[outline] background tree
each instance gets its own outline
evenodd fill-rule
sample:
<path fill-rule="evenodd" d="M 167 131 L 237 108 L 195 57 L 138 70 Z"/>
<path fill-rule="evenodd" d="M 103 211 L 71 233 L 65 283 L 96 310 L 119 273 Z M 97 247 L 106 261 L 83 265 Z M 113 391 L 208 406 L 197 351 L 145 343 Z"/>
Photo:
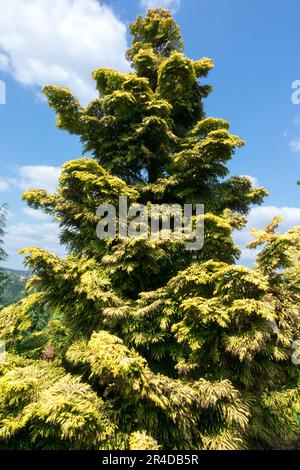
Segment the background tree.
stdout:
<path fill-rule="evenodd" d="M 27 276 L 18 273 L 10 270 L 3 270 L 5 275 L 5 279 L 3 280 L 2 287 L 2 301 L 1 299 L 2 306 L 6 306 L 17 302 L 26 295 L 25 285 Z"/>
<path fill-rule="evenodd" d="M 2 204 L 2 206 L 0 203 L 0 262 L 4 261 L 6 258 L 6 253 L 3 247 L 4 240 L 3 240 L 5 232 L 4 229 L 5 229 L 6 217 L 6 206 Z M 6 281 L 7 277 L 3 270 L 0 267 L 0 307 L 2 302 L 4 285 Z"/>
<path fill-rule="evenodd" d="M 282 236 L 276 232 L 277 220 L 257 235 L 253 246 L 264 245 L 254 269 L 236 265 L 240 253 L 231 236 L 233 230 L 243 228 L 250 205 L 261 203 L 267 192 L 262 188 L 254 188 L 247 177 L 229 176 L 228 163 L 243 141 L 230 133 L 228 121 L 204 116 L 203 100 L 212 89 L 203 81 L 214 64 L 207 57 L 194 62 L 183 55 L 183 43 L 179 28 L 168 11 L 155 8 L 131 25 L 132 47 L 126 52 L 133 71 L 125 74 L 102 68 L 93 72 L 99 96 L 84 109 L 68 89 L 46 86 L 44 92 L 57 115 L 57 126 L 81 137 L 84 148 L 93 157 L 74 160 L 63 165 L 58 190 L 52 195 L 42 189 L 25 192 L 24 198 L 32 208 L 40 208 L 60 221 L 61 239 L 70 252 L 65 259 L 34 247 L 24 250 L 27 264 L 34 273 L 28 286 L 32 293 L 17 304 L 1 310 L 0 331 L 10 353 L 0 379 L 0 439 L 4 448 L 221 449 L 278 447 L 292 443 L 299 438 L 299 367 L 291 362 L 293 340 L 299 338 L 299 226 Z M 96 235 L 97 207 L 102 203 L 118 204 L 119 195 L 127 196 L 130 203 L 158 204 L 205 203 L 205 241 L 203 249 L 196 252 L 187 251 L 183 240 L 113 239 L 99 240 Z M 34 314 L 44 307 L 51 313 L 38 327 Z"/>

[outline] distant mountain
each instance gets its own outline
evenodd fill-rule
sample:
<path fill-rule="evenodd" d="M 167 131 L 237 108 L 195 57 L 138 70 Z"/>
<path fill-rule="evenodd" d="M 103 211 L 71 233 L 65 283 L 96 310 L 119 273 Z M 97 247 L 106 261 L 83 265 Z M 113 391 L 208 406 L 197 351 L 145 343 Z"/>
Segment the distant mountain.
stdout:
<path fill-rule="evenodd" d="M 0 287 L 0 308 L 17 302 L 25 296 L 25 286 L 28 279 L 31 275 L 30 271 L 21 270 L 17 270 L 3 267 L 2 269 L 6 275 L 5 279 L 1 282 Z"/>
<path fill-rule="evenodd" d="M 4 267 L 0 267 L 0 269 L 1 269 L 8 274 L 11 274 L 17 277 L 22 278 L 22 277 L 26 278 L 30 277 L 32 273 L 30 271 L 22 270 L 18 270 Z"/>

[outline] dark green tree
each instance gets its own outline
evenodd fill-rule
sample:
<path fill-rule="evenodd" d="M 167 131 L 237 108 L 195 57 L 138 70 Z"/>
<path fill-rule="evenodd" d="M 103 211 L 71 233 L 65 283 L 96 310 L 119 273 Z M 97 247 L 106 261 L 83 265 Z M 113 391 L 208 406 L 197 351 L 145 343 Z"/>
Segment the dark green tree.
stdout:
<path fill-rule="evenodd" d="M 237 149 L 245 143 L 230 132 L 228 121 L 205 116 L 202 102 L 212 89 L 203 81 L 214 64 L 207 58 L 194 61 L 184 56 L 180 29 L 167 10 L 154 9 L 131 25 L 132 47 L 126 52 L 133 71 L 123 74 L 104 68 L 92 72 L 100 95 L 84 109 L 69 89 L 46 86 L 44 92 L 57 115 L 57 127 L 81 137 L 85 152 L 93 156 L 70 161 L 63 166 L 58 189 L 53 195 L 42 189 L 25 192 L 24 198 L 32 208 L 40 208 L 60 222 L 62 241 L 70 252 L 65 259 L 34 247 L 22 251 L 33 274 L 28 286 L 32 293 L 17 304 L 1 310 L 0 331 L 9 351 L 7 363 L 2 366 L 0 381 L 0 439 L 3 448 L 176 449 L 212 449 L 273 448 L 291 444 L 299 438 L 299 367 L 290 360 L 296 353 L 292 342 L 299 337 L 299 226 L 283 235 L 276 232 L 277 219 L 263 231 L 257 233 L 253 247 L 263 245 L 254 270 L 236 264 L 241 252 L 231 238 L 232 230 L 243 228 L 251 204 L 260 204 L 267 193 L 264 188 L 254 188 L 247 177 L 229 176 L 228 164 Z M 129 203 L 144 203 L 152 210 L 153 204 L 205 204 L 205 240 L 202 250 L 187 251 L 183 238 L 160 239 L 111 237 L 101 241 L 96 235 L 97 207 L 104 203 L 117 206 L 120 195 L 127 196 Z M 43 307 L 52 313 L 39 328 L 32 313 Z"/>

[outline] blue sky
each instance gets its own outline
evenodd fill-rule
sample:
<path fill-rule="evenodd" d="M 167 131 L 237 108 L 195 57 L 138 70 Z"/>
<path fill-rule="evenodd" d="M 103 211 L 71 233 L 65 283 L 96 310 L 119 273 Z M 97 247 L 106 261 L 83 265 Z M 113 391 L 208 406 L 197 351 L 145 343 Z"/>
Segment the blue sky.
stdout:
<path fill-rule="evenodd" d="M 94 94 L 94 86 L 90 78 L 90 72 L 97 67 L 108 66 L 125 72 L 128 67 L 123 55 L 129 43 L 128 24 L 148 6 L 167 6 L 174 10 L 184 38 L 186 55 L 194 59 L 209 56 L 215 61 L 215 68 L 208 78 L 214 90 L 205 103 L 206 114 L 227 119 L 231 122 L 231 130 L 247 142 L 247 146 L 238 151 L 230 166 L 232 174 L 250 175 L 258 185 L 266 187 L 270 194 L 263 207 L 253 209 L 249 216 L 249 226 L 262 227 L 277 214 L 285 216 L 282 230 L 300 223 L 299 197 L 300 189 L 295 183 L 300 177 L 300 106 L 292 103 L 292 82 L 300 79 L 299 0 L 212 0 L 108 0 L 100 2 L 96 0 L 9 0 L 0 0 L 0 79 L 6 84 L 6 104 L 0 104 L 1 137 L 0 142 L 0 201 L 10 204 L 5 246 L 10 256 L 4 265 L 16 268 L 22 267 L 22 258 L 16 251 L 25 246 L 36 245 L 63 255 L 63 250 L 57 242 L 57 227 L 39 212 L 28 210 L 21 199 L 22 191 L 32 186 L 45 187 L 51 191 L 55 188 L 60 165 L 67 161 L 81 156 L 81 146 L 77 138 L 55 129 L 55 116 L 39 94 L 42 86 L 49 83 L 70 87 L 85 104 Z M 243 248 L 249 237 L 249 227 L 235 237 Z M 242 261 L 249 265 L 252 261 L 254 253 L 244 249 Z"/>

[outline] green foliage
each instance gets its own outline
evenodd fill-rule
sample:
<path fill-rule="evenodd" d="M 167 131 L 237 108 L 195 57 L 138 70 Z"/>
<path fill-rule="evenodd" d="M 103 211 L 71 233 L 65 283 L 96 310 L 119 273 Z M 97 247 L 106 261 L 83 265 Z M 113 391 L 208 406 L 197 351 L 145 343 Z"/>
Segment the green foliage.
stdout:
<path fill-rule="evenodd" d="M 17 302 L 26 295 L 25 286 L 25 280 L 19 275 L 13 272 L 5 271 L 5 278 L 2 283 L 2 306 L 6 306 Z"/>
<path fill-rule="evenodd" d="M 135 432 L 130 435 L 130 439 L 129 443 L 130 447 L 130 450 L 156 450 L 160 449 L 156 441 L 145 433 L 144 431 L 140 432 Z"/>
<path fill-rule="evenodd" d="M 16 366 L 11 369 L 7 365 L 7 370 L 3 370 L 0 379 L 0 408 L 1 412 L 0 427 L 0 438 L 2 442 L 9 442 L 8 448 L 19 449 L 49 449 L 74 448 L 78 449 L 99 448 L 110 439 L 114 432 L 114 425 L 111 419 L 111 413 L 104 403 L 89 386 L 81 382 L 79 378 L 70 376 L 62 369 L 40 362 L 22 366 Z"/>
<path fill-rule="evenodd" d="M 80 136 L 84 147 L 93 157 L 74 160 L 63 165 L 58 188 L 53 195 L 40 188 L 28 191 L 23 196 L 30 206 L 44 210 L 60 223 L 60 238 L 69 251 L 65 259 L 34 247 L 21 250 L 33 275 L 26 286 L 30 294 L 19 302 L 0 311 L 0 338 L 5 340 L 8 352 L 7 363 L 0 365 L 0 446 L 6 449 L 253 449 L 276 448 L 299 442 L 299 367 L 290 360 L 294 352 L 293 343 L 300 334 L 299 279 L 300 232 L 297 226 L 284 234 L 277 233 L 277 218 L 263 231 L 253 231 L 256 238 L 249 247 L 263 246 L 253 270 L 236 264 L 240 253 L 232 238 L 232 231 L 243 227 L 251 204 L 260 204 L 267 193 L 264 188 L 254 188 L 247 177 L 229 176 L 228 164 L 244 141 L 229 132 L 228 121 L 205 116 L 202 102 L 212 89 L 202 81 L 214 64 L 207 58 L 193 61 L 183 56 L 183 44 L 179 28 L 168 11 L 156 8 L 130 26 L 134 41 L 127 54 L 133 70 L 125 75 L 104 67 L 92 73 L 100 96 L 83 108 L 69 90 L 47 85 L 44 90 L 50 105 L 57 112 L 57 127 Z M 99 240 L 96 236 L 97 208 L 102 202 L 117 206 L 119 195 L 127 196 L 128 203 L 159 204 L 205 203 L 205 239 L 203 249 L 195 252 L 187 251 L 182 240 L 172 236 L 169 240 L 113 239 Z"/>
<path fill-rule="evenodd" d="M 121 410 L 132 409 L 129 416 L 121 415 L 122 421 L 126 423 L 125 429 L 131 429 L 142 424 L 162 440 L 166 439 L 171 447 L 183 449 L 187 446 L 194 448 L 202 442 L 202 446 L 206 446 L 206 433 L 211 430 L 227 429 L 233 439 L 239 440 L 235 427 L 243 428 L 247 422 L 248 410 L 239 399 L 239 395 L 232 387 L 229 382 L 223 381 L 212 383 L 202 380 L 190 382 L 171 379 L 160 374 L 154 374 L 149 368 L 144 358 L 126 348 L 120 339 L 104 331 L 93 334 L 88 343 L 82 342 L 73 344 L 67 354 L 67 359 L 75 365 L 88 366 L 89 370 L 89 379 L 102 387 L 106 386 L 106 396 L 121 406 Z M 220 422 L 211 426 L 211 422 L 215 412 L 214 407 L 215 403 L 219 404 Z M 122 405 L 118 400 L 122 395 Z M 231 415 L 227 422 L 227 413 Z M 205 420 L 206 426 L 202 427 Z M 212 446 L 207 444 L 208 449 Z"/>
<path fill-rule="evenodd" d="M 148 10 L 147 16 L 143 17 L 140 15 L 137 17 L 136 22 L 130 25 L 130 31 L 133 38 L 133 44 L 127 53 L 127 58 L 132 59 L 140 49 L 148 49 L 149 47 L 153 48 L 154 53 L 161 59 L 170 56 L 172 52 L 182 52 L 183 48 L 183 43 L 179 27 L 174 20 L 169 11 L 162 9 L 155 9 L 153 10 Z"/>
<path fill-rule="evenodd" d="M 0 262 L 6 259 L 6 253 L 3 248 L 3 240 L 5 232 L 4 229 L 5 229 L 6 219 L 6 206 L 0 204 Z M 3 302 L 4 298 L 3 292 L 4 288 L 4 286 L 7 280 L 7 276 L 6 275 L 0 267 L 0 307 Z"/>

